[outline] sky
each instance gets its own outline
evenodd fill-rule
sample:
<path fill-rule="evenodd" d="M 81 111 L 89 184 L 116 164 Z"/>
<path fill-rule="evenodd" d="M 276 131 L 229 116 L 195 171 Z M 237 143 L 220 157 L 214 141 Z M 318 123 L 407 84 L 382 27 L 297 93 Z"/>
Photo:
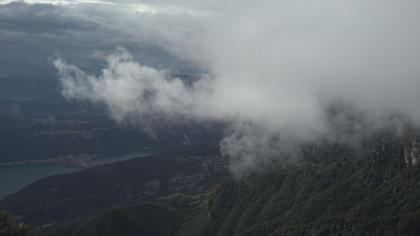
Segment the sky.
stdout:
<path fill-rule="evenodd" d="M 295 159 L 297 149 L 290 143 L 311 142 L 329 137 L 336 137 L 329 112 L 332 106 L 362 115 L 365 123 L 355 125 L 336 117 L 333 123 L 352 125 L 358 130 L 392 123 L 397 116 L 416 124 L 420 124 L 420 110 L 418 106 L 420 99 L 420 2 L 413 0 L 305 0 L 267 0 L 263 1 L 237 0 L 173 0 L 117 1 L 85 0 L 79 1 L 32 0 L 20 2 L 0 1 L 0 61 L 3 77 L 21 74 L 32 77 L 50 76 L 58 79 L 62 86 L 62 93 L 68 100 L 80 100 L 108 106 L 111 117 L 120 122 L 131 122 L 142 128 L 158 127 L 162 120 L 173 123 L 200 120 L 223 122 L 229 127 L 221 144 L 222 151 L 233 159 L 234 171 L 245 169 L 274 158 Z M 183 72 L 197 75 L 197 81 L 185 82 L 180 76 Z"/>

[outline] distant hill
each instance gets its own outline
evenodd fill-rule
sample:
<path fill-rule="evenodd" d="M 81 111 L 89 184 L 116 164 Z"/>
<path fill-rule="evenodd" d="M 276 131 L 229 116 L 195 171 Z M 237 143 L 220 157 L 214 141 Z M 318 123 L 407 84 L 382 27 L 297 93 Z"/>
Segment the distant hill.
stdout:
<path fill-rule="evenodd" d="M 41 101 L 26 101 L 12 102 L 0 100 L 0 163 L 32 160 L 53 159 L 65 155 L 89 154 L 101 157 L 106 156 L 119 155 L 172 145 L 211 143 L 218 142 L 221 138 L 221 125 L 206 123 L 183 125 L 164 127 L 153 136 L 140 129 L 127 124 L 119 124 L 103 115 L 99 114 L 68 114 L 60 116 L 48 116 L 40 118 L 20 119 L 6 117 L 2 114 L 9 114 L 12 107 L 18 113 L 25 109 L 23 103 L 28 103 L 28 107 L 33 108 L 35 102 L 40 106 L 52 105 Z M 2 106 L 11 107 L 3 111 Z M 61 107 L 61 103 L 54 106 Z"/>

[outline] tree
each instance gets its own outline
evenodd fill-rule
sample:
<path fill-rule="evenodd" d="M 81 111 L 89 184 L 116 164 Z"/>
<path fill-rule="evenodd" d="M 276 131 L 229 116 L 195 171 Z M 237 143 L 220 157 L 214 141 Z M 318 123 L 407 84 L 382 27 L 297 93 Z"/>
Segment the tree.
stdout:
<path fill-rule="evenodd" d="M 14 218 L 7 212 L 0 212 L 0 235 L 3 236 L 38 236 L 42 235 L 38 232 L 33 231 L 30 227 L 23 224 L 19 224 L 15 222 Z"/>

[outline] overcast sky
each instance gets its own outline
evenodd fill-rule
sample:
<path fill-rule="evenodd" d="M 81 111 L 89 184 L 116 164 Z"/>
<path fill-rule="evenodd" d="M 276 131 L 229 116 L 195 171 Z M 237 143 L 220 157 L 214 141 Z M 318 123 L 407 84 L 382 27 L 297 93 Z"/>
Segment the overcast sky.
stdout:
<path fill-rule="evenodd" d="M 198 119 L 223 121 L 230 124 L 231 130 L 222 146 L 233 156 L 240 156 L 245 166 L 253 164 L 261 155 L 249 150 L 277 150 L 285 140 L 277 137 L 286 136 L 288 140 L 314 140 L 331 133 L 325 110 L 333 104 L 345 104 L 367 114 L 373 120 L 384 120 L 396 114 L 420 124 L 420 111 L 418 107 L 420 100 L 420 2 L 416 0 L 272 0 L 259 1 L 243 0 L 170 0 L 120 1 L 82 0 L 78 1 L 36 0 L 13 2 L 2 0 L 0 7 L 0 53 L 1 75 L 25 73 L 35 77 L 44 72 L 59 79 L 63 86 L 63 95 L 70 99 L 78 99 L 107 105 L 114 119 L 121 121 L 128 120 L 143 123 L 151 117 L 163 117 L 174 122 L 181 120 Z M 193 85 L 173 76 L 180 72 L 199 73 L 200 77 Z"/>
<path fill-rule="evenodd" d="M 0 1 L 0 61 L 3 78 L 7 75 L 11 76 L 40 77 L 56 75 L 56 71 L 52 69 L 52 58 L 61 55 L 85 69 L 99 69 L 101 61 L 97 54 L 109 52 L 119 46 L 127 47 L 135 58 L 143 63 L 157 67 L 163 67 L 171 69 L 175 72 L 186 72 L 196 69 L 190 64 L 181 62 L 165 48 L 173 39 L 178 34 L 188 33 L 189 28 L 181 21 L 192 22 L 190 14 L 176 13 L 177 9 L 169 10 L 162 9 L 162 13 L 157 16 L 159 8 L 139 3 L 121 2 L 81 1 Z M 172 14 L 176 14 L 177 24 L 172 24 Z M 165 37 L 164 34 L 172 34 L 170 39 Z"/>

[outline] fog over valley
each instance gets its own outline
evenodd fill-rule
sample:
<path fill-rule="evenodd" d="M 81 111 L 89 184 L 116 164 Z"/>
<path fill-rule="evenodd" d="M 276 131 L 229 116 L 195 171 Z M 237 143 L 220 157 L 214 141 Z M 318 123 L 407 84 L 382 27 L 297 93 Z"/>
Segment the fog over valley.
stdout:
<path fill-rule="evenodd" d="M 226 152 L 235 155 L 238 147 L 254 149 L 254 142 L 279 138 L 280 142 L 301 141 L 314 141 L 334 134 L 328 121 L 328 110 L 333 106 L 348 106 L 365 116 L 366 122 L 372 122 L 379 126 L 394 123 L 397 115 L 416 124 L 420 121 L 420 115 L 416 105 L 419 98 L 419 22 L 417 11 L 418 3 L 414 1 L 342 1 L 269 1 L 265 3 L 213 1 L 195 9 L 193 3 L 185 2 L 179 3 L 179 12 L 158 5 L 155 11 L 145 13 L 147 20 L 154 22 L 154 29 L 138 26 L 132 35 L 141 41 L 144 33 L 151 31 L 156 40 L 154 44 L 180 60 L 188 62 L 200 70 L 199 78 L 193 82 L 185 81 L 171 74 L 170 69 L 145 64 L 133 58 L 129 50 L 120 47 L 103 57 L 106 62 L 101 72 L 93 74 L 76 67 L 61 54 L 53 63 L 59 71 L 64 96 L 70 99 L 85 100 L 105 104 L 109 109 L 112 117 L 119 121 L 128 121 L 146 125 L 149 130 L 156 117 L 163 117 L 164 122 L 182 122 L 186 120 L 213 120 L 226 122 L 231 127 L 223 143 Z M 170 19 L 172 27 L 186 28 L 184 33 L 160 27 L 162 17 Z M 246 155 L 244 162 L 253 163 L 258 156 Z M 245 150 L 238 153 L 248 153 L 256 150 Z M 116 12 L 109 9 L 108 15 Z"/>
<path fill-rule="evenodd" d="M 227 0 L 0 0 L 0 235 L 106 236 L 111 235 L 210 236 L 253 235 L 420 235 L 420 202 L 420 106 L 420 2 L 415 0 Z"/>

